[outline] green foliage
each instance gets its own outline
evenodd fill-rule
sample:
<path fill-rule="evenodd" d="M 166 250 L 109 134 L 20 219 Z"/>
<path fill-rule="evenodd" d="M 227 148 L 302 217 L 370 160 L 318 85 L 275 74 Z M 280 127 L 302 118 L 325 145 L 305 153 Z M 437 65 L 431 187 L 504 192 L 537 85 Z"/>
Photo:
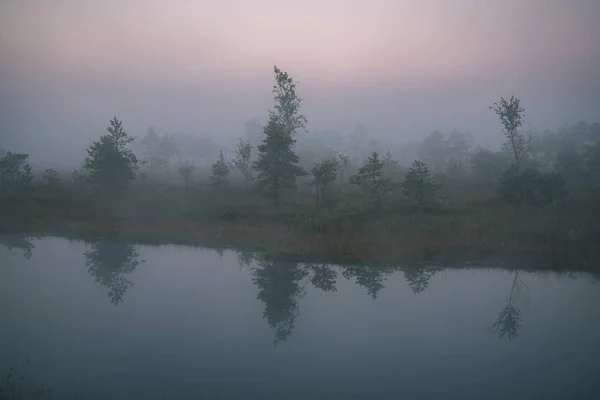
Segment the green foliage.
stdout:
<path fill-rule="evenodd" d="M 525 135 L 520 132 L 520 129 L 523 124 L 523 119 L 526 111 L 520 105 L 520 100 L 512 95 L 508 101 L 502 97 L 499 103 L 495 103 L 490 109 L 494 111 L 500 118 L 501 123 L 503 127 L 503 132 L 506 138 L 504 149 L 509 152 L 514 156 L 514 164 L 518 172 L 522 161 L 531 149 L 531 145 L 532 139 L 531 135 Z"/>
<path fill-rule="evenodd" d="M 496 181 L 500 178 L 510 165 L 510 161 L 504 152 L 497 152 L 495 153 L 491 151 L 483 149 L 480 149 L 472 155 L 470 159 L 472 171 L 482 180 L 487 181 Z"/>
<path fill-rule="evenodd" d="M 430 207 L 435 203 L 440 186 L 433 181 L 428 168 L 426 164 L 419 160 L 415 160 L 406 175 L 403 185 L 403 192 L 405 196 L 413 201 L 417 207 L 422 209 Z"/>
<path fill-rule="evenodd" d="M 280 192 L 284 189 L 296 189 L 296 178 L 306 174 L 304 170 L 298 166 L 299 158 L 293 150 L 295 142 L 291 135 L 286 133 L 286 129 L 284 124 L 276 114 L 271 113 L 268 123 L 264 129 L 265 137 L 261 145 L 258 146 L 259 156 L 254 166 L 258 173 L 257 179 L 260 188 L 268 187 L 275 205 L 279 207 L 280 199 Z"/>
<path fill-rule="evenodd" d="M 224 155 L 220 150 L 217 161 L 214 162 L 212 166 L 212 171 L 211 182 L 213 187 L 220 189 L 229 186 L 228 178 L 230 171 L 230 167 L 225 160 Z"/>
<path fill-rule="evenodd" d="M 311 172 L 313 176 L 311 183 L 315 185 L 316 193 L 316 200 L 317 204 L 323 203 L 328 198 L 328 190 L 336 180 L 337 176 L 337 164 L 335 160 L 325 160 L 318 163 L 312 168 Z"/>
<path fill-rule="evenodd" d="M 134 153 L 126 146 L 135 140 L 124 131 L 122 122 L 115 117 L 111 121 L 107 129 L 108 133 L 102 136 L 99 141 L 95 141 L 87 151 L 88 155 L 85 160 L 84 167 L 88 173 L 88 181 L 107 195 L 116 196 L 120 195 L 131 183 L 135 179 L 138 166 L 138 160 Z"/>
<path fill-rule="evenodd" d="M 300 107 L 302 100 L 296 93 L 296 82 L 285 72 L 274 66 L 274 70 L 276 83 L 273 87 L 274 101 L 274 111 L 278 116 L 284 128 L 284 133 L 291 136 L 299 129 L 306 129 L 307 120 L 305 116 L 299 113 Z"/>
<path fill-rule="evenodd" d="M 235 169 L 239 171 L 243 176 L 247 182 L 253 181 L 252 164 L 251 160 L 252 156 L 252 146 L 249 140 L 240 138 L 238 144 L 236 151 L 236 156 L 233 161 L 233 165 Z"/>
<path fill-rule="evenodd" d="M 513 164 L 500 179 L 499 197 L 506 202 L 513 204 L 546 204 L 563 199 L 566 195 L 565 182 L 561 175 L 553 172 L 547 173 L 543 173 L 538 170 L 533 168 L 529 168 L 520 173 Z"/>
<path fill-rule="evenodd" d="M 21 193 L 29 187 L 33 179 L 33 175 L 31 171 L 31 167 L 27 162 L 29 156 L 28 154 L 7 152 L 5 156 L 0 161 L 0 194 L 5 195 L 13 195 L 19 193 Z"/>
<path fill-rule="evenodd" d="M 383 177 L 383 173 L 384 163 L 380 161 L 378 153 L 374 152 L 368 159 L 367 163 L 358 170 L 351 178 L 351 183 L 359 185 L 365 192 L 367 192 L 376 203 L 380 203 L 382 196 L 390 187 L 390 182 L 388 178 Z"/>

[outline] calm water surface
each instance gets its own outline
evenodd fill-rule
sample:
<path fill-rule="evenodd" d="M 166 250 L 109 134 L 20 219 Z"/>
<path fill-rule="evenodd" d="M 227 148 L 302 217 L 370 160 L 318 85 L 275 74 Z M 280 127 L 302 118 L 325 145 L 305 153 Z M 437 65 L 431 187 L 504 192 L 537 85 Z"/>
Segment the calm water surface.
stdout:
<path fill-rule="evenodd" d="M 112 399 L 323 399 L 600 399 L 600 286 L 591 275 L 544 274 L 495 269 L 456 269 L 396 267 L 374 269 L 363 266 L 346 267 L 268 262 L 248 254 L 177 246 L 145 247 L 112 240 L 93 243 L 73 242 L 58 238 L 34 239 L 3 237 L 0 249 L 0 373 L 31 359 L 27 373 L 37 386 L 53 388 L 56 398 Z"/>

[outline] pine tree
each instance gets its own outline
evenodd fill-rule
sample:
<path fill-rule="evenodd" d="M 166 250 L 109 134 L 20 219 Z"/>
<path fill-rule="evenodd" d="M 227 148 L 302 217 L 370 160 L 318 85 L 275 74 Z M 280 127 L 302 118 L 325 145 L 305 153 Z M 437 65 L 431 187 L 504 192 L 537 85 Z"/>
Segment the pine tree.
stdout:
<path fill-rule="evenodd" d="M 405 181 L 403 185 L 403 192 L 405 196 L 413 200 L 418 208 L 425 208 L 431 206 L 435 200 L 439 185 L 434 182 L 427 166 L 423 161 L 415 160 L 406 175 Z"/>
<path fill-rule="evenodd" d="M 296 178 L 305 175 L 305 171 L 297 165 L 299 158 L 293 150 L 295 142 L 291 135 L 286 132 L 286 126 L 276 113 L 271 112 L 268 123 L 264 129 L 265 137 L 261 145 L 258 146 L 259 156 L 254 166 L 258 173 L 257 179 L 260 187 L 268 187 L 275 205 L 278 207 L 280 203 L 280 194 L 282 189 L 291 189 L 296 188 Z"/>
<path fill-rule="evenodd" d="M 138 160 L 134 153 L 126 146 L 135 140 L 124 131 L 122 122 L 115 117 L 111 121 L 107 129 L 108 133 L 102 136 L 99 141 L 95 141 L 87 151 L 89 156 L 85 158 L 84 167 L 89 173 L 88 178 L 90 183 L 101 189 L 107 194 L 114 195 L 118 195 L 135 179 L 136 175 L 135 171 L 138 169 Z"/>
<path fill-rule="evenodd" d="M 379 156 L 377 152 L 373 152 L 371 156 L 369 156 L 367 163 L 358 170 L 351 178 L 351 183 L 357 184 L 369 193 L 377 203 L 380 202 L 382 196 L 389 187 L 390 183 L 389 179 L 383 177 L 383 169 L 385 164 L 379 160 Z"/>

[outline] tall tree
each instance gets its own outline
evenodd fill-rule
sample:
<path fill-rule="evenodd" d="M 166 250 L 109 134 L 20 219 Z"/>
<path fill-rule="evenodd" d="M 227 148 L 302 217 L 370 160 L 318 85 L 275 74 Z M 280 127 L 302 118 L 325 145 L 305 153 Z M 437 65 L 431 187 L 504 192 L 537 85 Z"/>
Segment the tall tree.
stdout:
<path fill-rule="evenodd" d="M 257 179 L 260 187 L 268 187 L 275 205 L 278 207 L 280 203 L 280 194 L 282 189 L 291 189 L 296 188 L 296 181 L 297 177 L 306 175 L 304 170 L 298 166 L 299 158 L 293 150 L 295 141 L 289 133 L 286 133 L 286 127 L 277 114 L 271 112 L 268 124 L 264 128 L 265 137 L 261 145 L 258 146 L 259 156 L 254 166 L 258 173 Z"/>
<path fill-rule="evenodd" d="M 129 136 L 124 130 L 122 122 L 115 117 L 111 120 L 107 130 L 108 133 L 102 136 L 99 141 L 95 141 L 87 150 L 88 154 L 84 163 L 84 167 L 88 172 L 88 178 L 90 182 L 105 191 L 106 194 L 117 195 L 121 193 L 135 178 L 138 167 L 138 161 L 134 153 L 128 148 L 128 144 L 132 143 L 135 138 Z"/>
<path fill-rule="evenodd" d="M 508 101 L 502 97 L 499 103 L 495 103 L 490 108 L 499 116 L 503 129 L 506 140 L 504 145 L 504 149 L 512 154 L 514 158 L 514 166 L 515 172 L 518 172 L 522 162 L 529 152 L 531 148 L 532 136 L 524 134 L 520 131 L 523 124 L 523 120 L 525 115 L 525 109 L 521 107 L 519 99 L 512 95 Z"/>
<path fill-rule="evenodd" d="M 284 133 L 292 137 L 298 129 L 302 129 L 306 130 L 307 119 L 304 115 L 300 114 L 300 107 L 302 100 L 296 93 L 296 83 L 288 73 L 281 70 L 275 65 L 274 70 L 276 83 L 273 87 L 274 101 L 274 108 L 273 112 L 278 116 L 284 128 Z"/>

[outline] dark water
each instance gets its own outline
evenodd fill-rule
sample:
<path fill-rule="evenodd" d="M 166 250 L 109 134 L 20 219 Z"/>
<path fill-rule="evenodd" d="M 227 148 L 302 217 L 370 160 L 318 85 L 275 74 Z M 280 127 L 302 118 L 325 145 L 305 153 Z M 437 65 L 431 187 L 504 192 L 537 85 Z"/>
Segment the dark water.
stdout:
<path fill-rule="evenodd" d="M 31 359 L 27 374 L 37 386 L 53 388 L 56 398 L 171 399 L 336 399 L 600 399 L 600 284 L 591 276 L 489 269 L 392 268 L 344 267 L 266 262 L 242 253 L 173 246 L 147 247 L 112 241 L 85 244 L 56 238 L 29 240 L 5 237 L 1 240 L 13 250 L 0 246 L 0 372 Z"/>

